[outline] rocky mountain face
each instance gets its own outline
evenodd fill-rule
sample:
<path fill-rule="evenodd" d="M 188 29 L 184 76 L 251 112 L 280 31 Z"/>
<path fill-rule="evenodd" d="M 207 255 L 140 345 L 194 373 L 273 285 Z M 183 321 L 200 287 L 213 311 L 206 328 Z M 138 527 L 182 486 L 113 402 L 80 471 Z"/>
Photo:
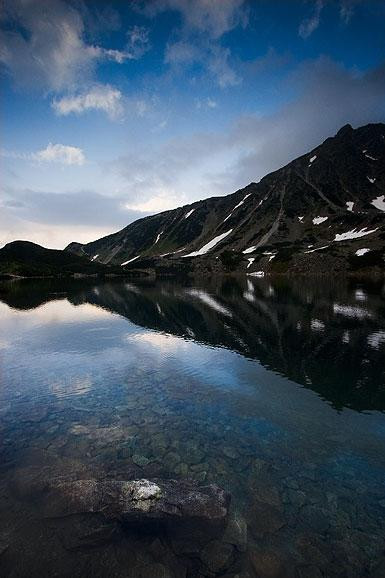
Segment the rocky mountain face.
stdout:
<path fill-rule="evenodd" d="M 72 242 L 65 250 L 81 255 L 100 263 L 117 265 L 125 269 L 154 269 L 160 272 L 169 273 L 189 271 L 211 273 L 233 270 L 257 274 L 261 272 L 282 273 L 310 273 L 370 271 L 379 273 L 384 271 L 385 211 L 385 124 L 379 123 L 354 129 L 349 125 L 344 126 L 337 134 L 311 151 L 265 177 L 258 183 L 250 183 L 247 187 L 227 196 L 211 198 L 138 220 L 116 233 L 84 245 Z"/>

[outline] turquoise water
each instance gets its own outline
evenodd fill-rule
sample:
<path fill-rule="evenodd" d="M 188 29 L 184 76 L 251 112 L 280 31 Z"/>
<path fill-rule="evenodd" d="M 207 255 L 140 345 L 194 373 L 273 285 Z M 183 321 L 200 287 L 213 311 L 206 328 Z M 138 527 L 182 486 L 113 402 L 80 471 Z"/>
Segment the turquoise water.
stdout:
<path fill-rule="evenodd" d="M 248 548 L 252 561 L 248 576 L 380 576 L 385 546 L 385 296 L 383 282 L 288 280 L 247 279 L 226 279 L 211 283 L 66 282 L 42 281 L 4 282 L 0 289 L 0 427 L 1 442 L 0 549 L 4 575 L 113 576 L 134 574 L 109 573 L 93 550 L 92 559 L 98 561 L 90 574 L 82 566 L 91 554 L 69 552 L 40 522 L 28 498 L 29 488 L 38 476 L 107 477 L 126 479 L 145 477 L 190 478 L 203 484 L 215 482 L 231 491 L 234 507 L 248 523 Z M 116 556 L 108 550 L 103 559 Z M 169 567 L 170 576 L 179 576 Z"/>

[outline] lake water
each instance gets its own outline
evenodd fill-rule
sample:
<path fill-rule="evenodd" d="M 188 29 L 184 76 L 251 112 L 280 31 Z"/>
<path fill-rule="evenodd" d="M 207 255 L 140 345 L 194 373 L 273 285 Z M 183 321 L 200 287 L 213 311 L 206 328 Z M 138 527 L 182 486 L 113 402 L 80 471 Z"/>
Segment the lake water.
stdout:
<path fill-rule="evenodd" d="M 136 537 L 127 560 L 117 546 L 81 551 L 68 549 L 56 529 L 39 517 L 31 486 L 41 475 L 77 478 L 191 478 L 202 484 L 216 483 L 232 492 L 232 507 L 247 521 L 249 570 L 240 576 L 293 576 L 301 578 L 385 576 L 385 290 L 383 282 L 248 279 L 209 282 L 41 281 L 2 282 L 0 295 L 0 576 L 175 576 L 181 576 L 164 561 L 168 556 L 154 548 L 154 536 Z"/>

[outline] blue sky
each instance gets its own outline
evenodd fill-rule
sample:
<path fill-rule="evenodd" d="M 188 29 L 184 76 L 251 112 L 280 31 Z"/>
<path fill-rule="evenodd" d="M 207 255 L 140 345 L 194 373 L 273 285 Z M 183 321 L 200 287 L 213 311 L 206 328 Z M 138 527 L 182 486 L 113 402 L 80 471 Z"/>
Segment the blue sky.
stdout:
<path fill-rule="evenodd" d="M 355 126 L 385 120 L 385 5 L 384 1 L 336 0 L 171 0 L 133 1 L 5 0 L 1 15 L 0 57 L 2 90 L 1 124 L 0 245 L 15 239 L 28 239 L 52 247 L 63 247 L 72 240 L 86 242 L 115 231 L 141 216 L 186 204 L 205 197 L 231 193 L 306 152 L 348 122 Z"/>

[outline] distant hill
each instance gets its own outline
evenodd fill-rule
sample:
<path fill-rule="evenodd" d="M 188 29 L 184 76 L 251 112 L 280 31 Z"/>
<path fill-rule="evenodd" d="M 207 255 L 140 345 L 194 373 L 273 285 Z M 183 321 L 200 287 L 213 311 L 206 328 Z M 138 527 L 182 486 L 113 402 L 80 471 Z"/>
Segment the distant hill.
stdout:
<path fill-rule="evenodd" d="M 5 276 L 22 276 L 29 277 L 40 276 L 44 277 L 55 276 L 69 276 L 78 274 L 87 275 L 97 275 L 109 273 L 115 270 L 120 273 L 122 271 L 118 269 L 108 267 L 100 263 L 91 262 L 87 256 L 79 256 L 69 252 L 59 250 L 47 249 L 39 245 L 26 241 L 14 241 L 4 246 L 0 251 L 0 275 Z"/>
<path fill-rule="evenodd" d="M 87 244 L 72 243 L 65 249 L 69 254 L 86 255 L 96 263 L 113 264 L 124 269 L 152 268 L 165 273 L 199 271 L 210 273 L 233 270 L 251 273 L 261 271 L 275 273 L 384 272 L 385 214 L 385 124 L 379 123 L 353 129 L 349 124 L 316 148 L 262 179 L 228 196 L 211 198 L 138 220 L 116 233 Z"/>

